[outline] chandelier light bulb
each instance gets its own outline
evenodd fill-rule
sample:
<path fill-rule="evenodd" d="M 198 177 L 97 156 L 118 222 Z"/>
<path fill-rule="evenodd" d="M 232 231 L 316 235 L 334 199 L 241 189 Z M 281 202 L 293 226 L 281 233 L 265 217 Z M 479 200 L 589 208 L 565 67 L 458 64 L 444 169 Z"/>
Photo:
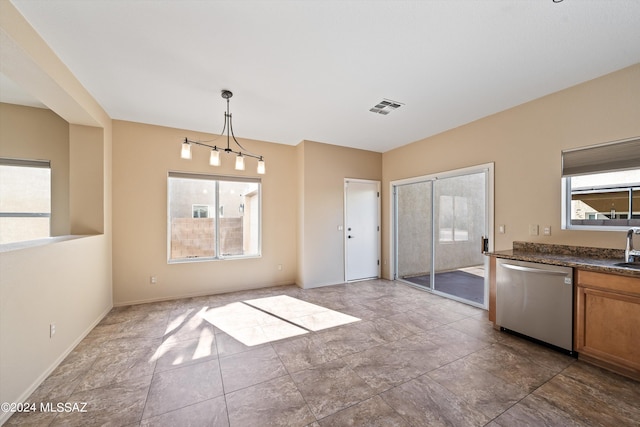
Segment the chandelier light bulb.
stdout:
<path fill-rule="evenodd" d="M 265 174 L 266 171 L 265 164 L 264 160 L 261 158 L 260 159 L 258 162 L 257 169 L 257 173 L 260 174 Z"/>
<path fill-rule="evenodd" d="M 220 166 L 220 152 L 216 149 L 212 149 L 210 154 L 210 158 L 209 162 L 211 166 Z"/>
<path fill-rule="evenodd" d="M 243 154 L 238 154 L 238 156 L 236 158 L 235 169 L 238 170 L 245 170 L 244 157 L 241 155 Z"/>
<path fill-rule="evenodd" d="M 191 144 L 186 141 L 182 143 L 181 154 L 181 158 L 184 159 L 190 159 L 192 158 L 191 149 Z"/>

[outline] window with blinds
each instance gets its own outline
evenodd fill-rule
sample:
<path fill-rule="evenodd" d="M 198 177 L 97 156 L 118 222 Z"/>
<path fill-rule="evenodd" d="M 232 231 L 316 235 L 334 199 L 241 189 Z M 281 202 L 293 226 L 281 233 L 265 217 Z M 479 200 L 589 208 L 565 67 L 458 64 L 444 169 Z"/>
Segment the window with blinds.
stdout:
<path fill-rule="evenodd" d="M 51 203 L 51 168 L 49 160 L 35 160 L 0 158 L 0 244 L 5 244 L 50 237 Z"/>
<path fill-rule="evenodd" d="M 563 217 L 562 227 L 568 229 L 595 229 L 610 230 L 614 227 L 625 229 L 632 226 L 640 226 L 640 137 L 631 139 L 564 151 L 562 153 Z"/>

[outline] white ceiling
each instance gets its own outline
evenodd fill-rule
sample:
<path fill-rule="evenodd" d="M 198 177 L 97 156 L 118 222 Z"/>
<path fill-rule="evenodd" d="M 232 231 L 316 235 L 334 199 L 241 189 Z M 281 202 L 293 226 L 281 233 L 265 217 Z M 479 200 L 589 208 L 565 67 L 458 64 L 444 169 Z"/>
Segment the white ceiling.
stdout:
<path fill-rule="evenodd" d="M 494 0 L 354 1 L 190 0 L 11 0 L 112 118 L 215 133 L 221 132 L 226 105 L 219 92 L 224 88 L 235 92 L 231 104 L 236 136 L 293 145 L 309 140 L 383 152 L 640 62 L 640 0 L 629 0 Z M 385 97 L 406 104 L 388 115 L 374 114 L 368 110 Z"/>
<path fill-rule="evenodd" d="M 0 73 L 0 102 L 42 108 L 46 108 L 46 106 L 7 77 L 4 74 Z"/>

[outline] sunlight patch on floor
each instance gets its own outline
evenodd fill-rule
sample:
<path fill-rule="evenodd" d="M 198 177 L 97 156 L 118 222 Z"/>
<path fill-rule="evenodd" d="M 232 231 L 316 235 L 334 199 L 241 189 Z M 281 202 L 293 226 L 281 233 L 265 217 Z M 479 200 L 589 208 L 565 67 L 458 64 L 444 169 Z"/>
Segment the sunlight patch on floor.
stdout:
<path fill-rule="evenodd" d="M 245 303 L 277 316 L 311 331 L 315 331 L 343 325 L 361 320 L 361 319 L 304 301 L 284 295 L 270 297 L 250 300 L 245 301 Z"/>
<path fill-rule="evenodd" d="M 276 340 L 282 339 L 294 336 L 306 334 L 307 331 L 289 323 L 240 302 L 236 302 L 221 307 L 209 309 L 205 313 L 201 313 L 202 317 L 212 324 L 237 340 L 248 346 L 253 346 Z"/>
<path fill-rule="evenodd" d="M 250 300 L 228 304 L 222 307 L 212 308 L 200 313 L 205 320 L 247 346 L 252 346 L 305 334 L 311 331 L 315 331 L 359 321 L 361 319 L 287 296 L 277 296 Z"/>

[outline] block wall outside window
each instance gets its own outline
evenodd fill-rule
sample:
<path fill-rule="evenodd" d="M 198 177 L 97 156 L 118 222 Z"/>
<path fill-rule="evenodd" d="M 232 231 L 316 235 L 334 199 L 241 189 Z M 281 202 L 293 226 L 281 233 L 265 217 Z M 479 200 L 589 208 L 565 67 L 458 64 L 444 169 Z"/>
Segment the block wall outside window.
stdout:
<path fill-rule="evenodd" d="M 210 258 L 216 256 L 215 247 L 215 219 L 211 218 L 176 218 L 172 219 L 171 232 L 171 259 L 192 258 Z M 221 246 L 223 255 L 228 256 L 243 255 L 243 222 L 241 218 L 220 218 L 220 225 Z"/>
<path fill-rule="evenodd" d="M 171 224 L 171 259 L 191 258 L 200 257 L 215 257 L 214 222 L 214 218 L 173 218 Z"/>
<path fill-rule="evenodd" d="M 260 256 L 260 180 L 241 177 L 227 177 L 170 172 L 168 179 L 168 214 L 169 262 L 180 261 L 249 257 Z"/>

